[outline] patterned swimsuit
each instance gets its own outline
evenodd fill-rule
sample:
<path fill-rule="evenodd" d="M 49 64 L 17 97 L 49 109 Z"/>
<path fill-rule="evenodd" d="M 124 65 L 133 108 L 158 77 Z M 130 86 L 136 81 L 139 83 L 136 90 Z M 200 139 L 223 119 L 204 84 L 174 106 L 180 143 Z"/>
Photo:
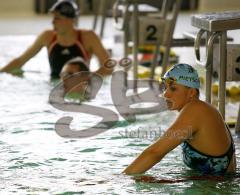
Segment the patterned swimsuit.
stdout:
<path fill-rule="evenodd" d="M 223 174 L 226 172 L 232 158 L 235 149 L 233 141 L 231 136 L 231 144 L 229 148 L 225 154 L 219 156 L 215 156 L 207 155 L 197 150 L 193 147 L 187 142 L 183 142 L 182 147 L 183 161 L 187 166 L 204 174 Z"/>

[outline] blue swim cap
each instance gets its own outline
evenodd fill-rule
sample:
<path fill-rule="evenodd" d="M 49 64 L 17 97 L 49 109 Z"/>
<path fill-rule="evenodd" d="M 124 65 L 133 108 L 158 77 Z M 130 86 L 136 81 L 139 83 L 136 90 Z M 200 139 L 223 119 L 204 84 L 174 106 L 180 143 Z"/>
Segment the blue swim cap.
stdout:
<path fill-rule="evenodd" d="M 187 64 L 175 64 L 171 69 L 166 72 L 163 78 L 164 79 L 172 78 L 173 79 L 177 82 L 176 83 L 183 85 L 188 87 L 193 88 L 199 89 L 200 87 L 200 80 L 197 71 L 191 66 Z"/>
<path fill-rule="evenodd" d="M 78 16 L 79 14 L 79 10 L 78 6 L 74 0 L 59 0 L 48 10 L 51 12 L 57 11 L 58 12 L 62 15 L 69 18 L 74 18 Z"/>

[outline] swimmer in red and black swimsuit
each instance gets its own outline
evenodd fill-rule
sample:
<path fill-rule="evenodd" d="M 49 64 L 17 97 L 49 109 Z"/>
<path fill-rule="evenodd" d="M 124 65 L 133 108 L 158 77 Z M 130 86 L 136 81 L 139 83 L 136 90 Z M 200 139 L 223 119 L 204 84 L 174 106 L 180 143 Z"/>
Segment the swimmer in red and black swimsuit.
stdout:
<path fill-rule="evenodd" d="M 59 77 L 60 71 L 61 73 L 62 68 L 66 62 L 77 57 L 80 57 L 85 60 L 85 63 L 89 65 L 90 57 L 89 55 L 83 46 L 81 36 L 81 31 L 78 31 L 78 38 L 75 43 L 69 46 L 64 46 L 58 43 L 56 33 L 54 36 L 48 48 L 49 64 L 50 62 L 51 72 L 51 76 L 54 77 Z"/>
<path fill-rule="evenodd" d="M 33 44 L 22 54 L 18 57 L 13 60 L 8 64 L 0 70 L 0 72 L 6 72 L 13 73 L 21 68 L 25 63 L 39 52 L 43 47 L 47 47 L 48 49 L 50 68 L 51 66 L 51 76 L 58 77 L 64 64 L 69 60 L 76 57 L 82 57 L 86 62 L 89 66 L 91 56 L 95 55 L 98 59 L 100 66 L 100 68 L 95 72 L 103 76 L 108 75 L 112 73 L 112 69 L 104 67 L 104 62 L 109 59 L 109 55 L 103 46 L 99 38 L 93 31 L 89 30 L 80 30 L 75 28 L 76 20 L 79 14 L 79 10 L 77 4 L 72 0 L 62 0 L 56 2 L 49 11 L 53 14 L 53 21 L 52 23 L 54 28 L 51 30 L 47 30 L 43 32 L 38 36 Z"/>

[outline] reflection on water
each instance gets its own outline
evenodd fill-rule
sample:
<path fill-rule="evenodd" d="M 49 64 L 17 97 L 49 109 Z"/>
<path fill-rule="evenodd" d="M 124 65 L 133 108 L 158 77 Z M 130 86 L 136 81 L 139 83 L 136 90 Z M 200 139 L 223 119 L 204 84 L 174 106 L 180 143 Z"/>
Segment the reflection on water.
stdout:
<path fill-rule="evenodd" d="M 84 139 L 68 139 L 60 137 L 55 133 L 54 128 L 55 122 L 60 118 L 64 116 L 71 116 L 74 118 L 72 126 L 78 128 L 89 126 L 97 123 L 98 119 L 82 113 L 74 113 L 61 111 L 54 108 L 48 103 L 49 94 L 51 90 L 56 84 L 56 82 L 50 82 L 47 69 L 40 73 L 28 72 L 22 77 L 17 77 L 6 74 L 0 74 L 0 115 L 1 117 L 0 124 L 0 194 L 154 194 L 179 193 L 194 194 L 198 192 L 207 194 L 216 193 L 238 193 L 240 189 L 239 184 L 239 178 L 226 178 L 222 181 L 206 180 L 189 180 L 181 182 L 171 183 L 152 183 L 135 181 L 132 177 L 121 174 L 122 170 L 148 145 L 159 136 L 159 130 L 162 131 L 175 119 L 175 113 L 165 112 L 143 116 L 138 116 L 136 122 L 132 123 L 128 123 L 121 118 L 115 127 L 97 136 Z M 181 158 L 181 148 L 177 148 L 166 156 L 161 162 L 148 172 L 149 175 L 159 179 L 173 180 L 182 179 L 195 173 L 190 172 L 183 164 Z M 109 79 L 105 84 L 93 102 L 98 105 L 111 108 L 112 104 L 109 92 Z M 48 67 L 38 63 L 41 59 L 46 57 L 44 53 L 36 57 L 32 65 L 36 69 L 43 66 Z M 237 161 L 239 161 L 240 155 L 239 140 L 236 140 Z M 155 134 L 148 134 L 147 131 L 157 132 Z M 31 38 L 25 37 L 26 44 Z M 143 134 L 138 134 L 140 129 Z M 19 42 L 25 41 L 21 39 Z"/>

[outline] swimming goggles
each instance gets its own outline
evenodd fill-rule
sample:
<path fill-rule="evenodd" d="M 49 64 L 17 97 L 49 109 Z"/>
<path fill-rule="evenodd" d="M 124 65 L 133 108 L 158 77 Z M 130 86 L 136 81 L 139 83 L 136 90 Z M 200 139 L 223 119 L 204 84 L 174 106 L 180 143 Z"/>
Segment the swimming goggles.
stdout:
<path fill-rule="evenodd" d="M 167 89 L 167 85 L 170 86 L 168 85 L 172 86 L 171 85 L 176 83 L 177 80 L 175 78 L 171 77 L 165 78 L 161 77 L 159 80 L 159 87 L 162 92 L 163 92 Z"/>
<path fill-rule="evenodd" d="M 161 77 L 159 80 L 159 83 L 163 83 L 164 85 L 168 84 L 166 85 L 171 85 L 176 83 L 177 81 L 177 79 L 172 77 L 165 78 Z"/>

